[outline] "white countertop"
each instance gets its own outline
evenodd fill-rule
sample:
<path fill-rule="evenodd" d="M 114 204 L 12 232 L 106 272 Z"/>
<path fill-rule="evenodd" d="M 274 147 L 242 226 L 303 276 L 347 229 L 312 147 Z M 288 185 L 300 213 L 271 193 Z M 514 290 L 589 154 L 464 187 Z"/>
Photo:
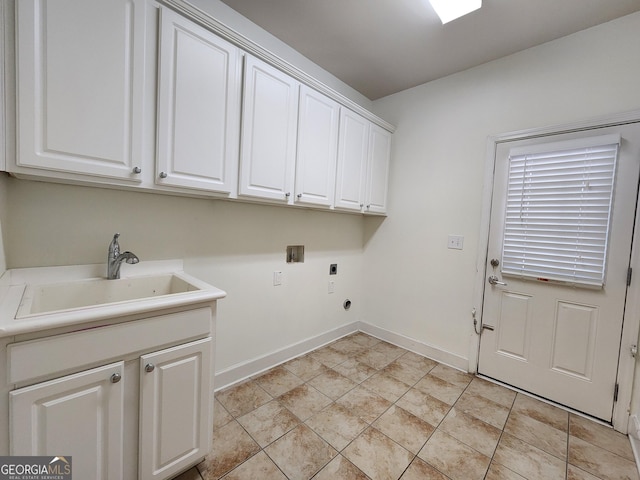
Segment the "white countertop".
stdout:
<path fill-rule="evenodd" d="M 106 264 L 16 269 L 6 271 L 0 278 L 0 338 L 10 336 L 72 325 L 77 325 L 112 318 L 213 301 L 227 296 L 225 292 L 183 272 L 182 260 L 168 260 L 141 262 L 135 265 L 122 264 L 121 275 L 122 279 L 161 274 L 173 274 L 198 287 L 198 290 L 139 299 L 55 311 L 18 317 L 18 313 L 27 285 L 38 285 L 105 278 Z"/>

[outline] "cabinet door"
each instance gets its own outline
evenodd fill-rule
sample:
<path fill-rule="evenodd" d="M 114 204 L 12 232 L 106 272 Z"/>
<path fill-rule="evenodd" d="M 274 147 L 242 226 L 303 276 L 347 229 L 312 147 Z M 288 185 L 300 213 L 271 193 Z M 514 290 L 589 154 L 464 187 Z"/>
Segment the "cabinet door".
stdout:
<path fill-rule="evenodd" d="M 142 356 L 140 360 L 140 417 L 139 480 L 168 478 L 196 462 L 207 454 L 210 448 L 213 425 L 212 410 L 213 402 L 211 357 L 212 339 L 207 338 L 198 341 Z"/>
<path fill-rule="evenodd" d="M 72 477 L 101 480 L 123 478 L 123 383 L 122 379 L 124 368 L 123 361 L 54 380 L 23 388 L 10 392 L 10 443 L 11 455 L 72 456 Z"/>
<path fill-rule="evenodd" d="M 244 94 L 240 165 L 240 177 L 239 194 L 289 203 L 293 187 L 296 140 L 299 83 L 287 75 L 259 60 L 247 55 L 245 69 Z"/>
<path fill-rule="evenodd" d="M 382 214 L 386 213 L 386 204 L 388 185 L 388 176 L 391 146 L 391 133 L 376 125 L 371 124 L 370 129 L 368 155 L 368 167 L 366 189 L 365 213 L 375 213 Z"/>
<path fill-rule="evenodd" d="M 331 206 L 334 200 L 339 118 L 340 107 L 336 102 L 308 87 L 303 85 L 300 89 L 297 155 L 295 168 L 296 172 L 295 183 L 295 202 L 327 206 Z"/>
<path fill-rule="evenodd" d="M 138 169 L 144 156 L 142 134 L 145 52 L 145 0 L 55 0 L 21 0 L 17 2 L 17 75 L 18 145 L 17 166 L 116 178 L 135 182 L 139 181 Z"/>
<path fill-rule="evenodd" d="M 229 193 L 234 193 L 237 188 L 237 174 L 239 135 L 240 91 L 240 52 L 236 47 L 166 8 L 161 8 L 159 66 L 158 137 L 156 183 L 160 184 Z"/>
<path fill-rule="evenodd" d="M 364 203 L 365 192 L 364 187 L 364 182 L 367 169 L 368 149 L 370 122 L 352 111 L 343 108 L 341 112 L 336 187 L 335 207 L 349 210 L 362 211 Z"/>

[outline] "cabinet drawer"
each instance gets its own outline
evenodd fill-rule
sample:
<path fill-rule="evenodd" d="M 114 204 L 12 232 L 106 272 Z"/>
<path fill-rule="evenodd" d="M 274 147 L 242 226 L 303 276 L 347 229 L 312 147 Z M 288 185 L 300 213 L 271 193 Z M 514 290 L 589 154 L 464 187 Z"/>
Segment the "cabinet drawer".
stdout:
<path fill-rule="evenodd" d="M 83 331 L 8 345 L 7 350 L 8 380 L 11 384 L 30 381 L 55 374 L 62 374 L 97 364 L 104 363 L 131 355 L 207 336 L 211 333 L 211 323 L 212 313 L 210 308 L 202 308 L 182 312 L 159 316 Z"/>

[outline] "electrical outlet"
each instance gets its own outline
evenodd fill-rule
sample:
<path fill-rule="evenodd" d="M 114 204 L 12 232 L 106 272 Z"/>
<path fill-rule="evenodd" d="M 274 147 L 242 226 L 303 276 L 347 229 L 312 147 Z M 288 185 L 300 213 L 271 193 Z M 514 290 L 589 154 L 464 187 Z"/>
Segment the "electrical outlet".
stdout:
<path fill-rule="evenodd" d="M 274 286 L 278 286 L 282 285 L 282 272 L 280 271 L 275 271 L 273 274 L 273 284 Z"/>
<path fill-rule="evenodd" d="M 453 249 L 462 250 L 463 248 L 464 236 L 460 235 L 449 235 L 448 238 L 448 247 L 449 249 Z"/>

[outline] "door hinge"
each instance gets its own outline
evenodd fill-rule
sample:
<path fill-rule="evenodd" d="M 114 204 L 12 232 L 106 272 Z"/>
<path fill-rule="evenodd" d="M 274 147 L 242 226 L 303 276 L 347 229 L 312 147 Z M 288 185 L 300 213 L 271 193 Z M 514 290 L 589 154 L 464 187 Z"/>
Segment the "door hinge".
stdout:
<path fill-rule="evenodd" d="M 613 399 L 614 403 L 617 402 L 618 399 L 619 385 L 620 384 L 616 383 L 614 388 L 614 392 Z"/>
<path fill-rule="evenodd" d="M 627 279 L 627 286 L 629 286 L 631 285 L 632 271 L 632 267 L 630 267 L 628 268 Z"/>

